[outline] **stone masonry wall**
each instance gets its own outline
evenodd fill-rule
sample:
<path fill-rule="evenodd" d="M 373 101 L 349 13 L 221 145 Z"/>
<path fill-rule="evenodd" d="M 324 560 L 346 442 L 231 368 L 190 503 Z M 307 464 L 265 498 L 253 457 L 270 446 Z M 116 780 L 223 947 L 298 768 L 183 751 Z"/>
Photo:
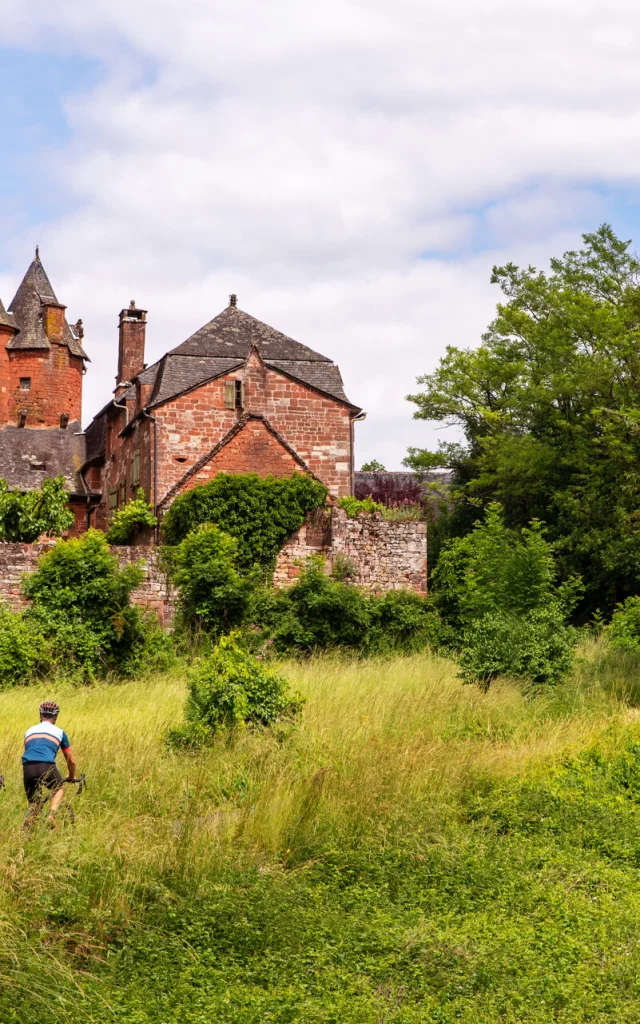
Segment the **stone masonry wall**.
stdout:
<path fill-rule="evenodd" d="M 279 587 L 287 586 L 300 572 L 301 563 L 310 555 L 321 554 L 326 558 L 326 571 L 330 572 L 337 557 L 347 557 L 353 564 L 355 572 L 349 581 L 373 592 L 408 589 L 424 595 L 427 591 L 427 525 L 422 522 L 388 522 L 377 516 L 361 516 L 355 519 L 349 518 L 343 509 L 335 508 L 317 511 L 288 541 L 279 554 L 273 583 Z"/>
<path fill-rule="evenodd" d="M 167 626 L 171 624 L 174 611 L 174 601 L 167 584 L 165 574 L 158 568 L 158 549 L 151 547 L 122 546 L 111 549 L 122 565 L 134 561 L 143 560 L 145 577 L 141 585 L 132 595 L 133 602 L 156 613 L 161 624 Z M 21 610 L 25 605 L 20 593 L 20 585 L 23 574 L 35 571 L 39 557 L 53 547 L 53 542 L 37 544 L 0 543 L 0 603 L 5 603 L 15 610 Z"/>
<path fill-rule="evenodd" d="M 300 571 L 304 559 L 313 554 L 323 554 L 327 561 L 327 571 L 331 571 L 337 556 L 345 556 L 353 562 L 356 574 L 349 580 L 370 591 L 379 592 L 395 589 L 409 589 L 426 595 L 427 545 L 426 524 L 417 522 L 387 522 L 377 517 L 362 517 L 350 520 L 341 508 L 318 510 L 290 539 L 279 554 L 273 583 L 280 588 L 291 584 Z M 142 583 L 132 596 L 133 603 L 155 612 L 161 624 L 170 626 L 174 616 L 175 602 L 165 575 L 159 567 L 159 549 L 149 546 L 122 546 L 111 549 L 122 565 L 141 560 L 146 574 Z M 54 545 L 50 542 L 39 544 L 0 543 L 0 601 L 18 611 L 26 605 L 19 591 L 22 576 L 35 570 L 39 558 Z"/>

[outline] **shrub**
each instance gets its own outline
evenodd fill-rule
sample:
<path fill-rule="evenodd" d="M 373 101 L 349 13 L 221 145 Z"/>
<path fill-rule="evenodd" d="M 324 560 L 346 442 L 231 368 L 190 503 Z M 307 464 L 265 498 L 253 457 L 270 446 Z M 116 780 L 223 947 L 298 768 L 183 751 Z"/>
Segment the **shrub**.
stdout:
<path fill-rule="evenodd" d="M 556 683 L 562 680 L 571 667 L 577 632 L 564 624 L 563 617 L 558 606 L 553 604 L 546 608 L 537 608 L 521 616 L 498 613 L 488 613 L 473 621 L 464 631 L 460 653 L 461 675 L 468 682 L 479 682 L 484 689 L 499 675 L 505 674 L 527 679 L 534 683 Z"/>
<path fill-rule="evenodd" d="M 51 654 L 48 643 L 28 616 L 0 606 L 0 689 L 5 689 L 12 686 L 29 684 L 34 678 L 46 673 L 51 663 Z"/>
<path fill-rule="evenodd" d="M 161 662 L 170 656 L 170 643 L 152 619 L 146 620 L 138 608 L 131 605 L 130 595 L 143 579 L 142 567 L 130 564 L 122 568 L 109 550 L 104 534 L 91 529 L 81 539 L 58 542 L 52 550 L 41 558 L 37 570 L 23 581 L 23 595 L 34 603 L 24 616 L 51 642 L 54 661 L 61 670 L 78 673 L 87 678 L 102 676 L 111 671 L 121 675 L 129 675 L 154 662 L 148 656 L 153 648 L 156 664 L 161 646 L 164 652 Z"/>
<path fill-rule="evenodd" d="M 338 500 L 338 506 L 344 510 L 350 518 L 355 518 L 361 514 L 382 514 L 384 510 L 384 506 L 376 501 L 370 496 L 361 499 L 351 496 L 344 496 Z"/>
<path fill-rule="evenodd" d="M 211 740 L 220 730 L 252 724 L 270 726 L 282 719 L 290 719 L 299 713 L 302 707 L 301 699 L 287 694 L 288 684 L 285 678 L 267 667 L 241 644 L 237 635 L 232 634 L 221 639 L 211 654 L 190 671 L 188 679 L 188 694 L 185 705 L 185 722 L 168 732 L 168 743 L 175 747 L 199 747 Z"/>
<path fill-rule="evenodd" d="M 131 543 L 139 530 L 146 528 L 154 528 L 157 524 L 157 519 L 153 512 L 153 508 L 146 499 L 144 490 L 140 487 L 137 492 L 137 496 L 115 512 L 111 520 L 106 536 L 108 543 L 114 545 L 126 545 Z"/>
<path fill-rule="evenodd" d="M 25 492 L 10 490 L 5 480 L 0 478 L 0 541 L 7 542 L 33 543 L 42 535 L 58 537 L 74 524 L 74 515 L 68 506 L 69 494 L 65 489 L 64 476 L 44 480 L 40 489 Z"/>
<path fill-rule="evenodd" d="M 282 654 L 292 652 L 303 653 L 340 648 L 366 654 L 375 654 L 421 650 L 428 646 L 437 646 L 442 640 L 442 627 L 431 603 L 419 595 L 404 591 L 390 592 L 382 596 L 366 594 L 357 587 L 329 577 L 325 574 L 322 558 L 312 557 L 307 563 L 296 583 L 288 589 L 278 591 L 267 587 L 254 594 L 247 618 L 253 624 L 247 631 L 248 639 L 258 650 L 267 638 L 272 639 L 275 651 Z"/>
<path fill-rule="evenodd" d="M 327 490 L 322 484 L 306 474 L 296 473 L 287 478 L 262 477 L 254 473 L 234 475 L 220 473 L 210 482 L 177 497 L 163 518 L 162 531 L 164 543 L 175 546 L 185 539 L 190 532 L 204 523 L 212 523 L 238 540 L 237 565 L 241 573 L 260 567 L 265 576 L 274 565 L 278 552 L 289 536 L 303 524 L 307 514 L 326 502 Z"/>
<path fill-rule="evenodd" d="M 252 584 L 250 580 L 240 576 L 235 566 L 239 542 L 214 525 L 205 523 L 189 533 L 172 554 L 170 575 L 179 592 L 180 612 L 183 623 L 188 627 L 199 626 L 215 635 L 225 632 L 241 622 L 247 605 Z"/>
<path fill-rule="evenodd" d="M 501 506 L 493 504 L 487 508 L 484 520 L 476 523 L 471 533 L 450 543 L 442 550 L 433 578 L 437 606 L 445 622 L 456 633 L 464 679 L 475 678 L 485 685 L 502 672 L 541 682 L 556 682 L 568 668 L 576 634 L 565 623 L 566 617 L 579 598 L 581 581 L 573 579 L 560 586 L 556 585 L 556 570 L 550 546 L 545 539 L 542 524 L 535 522 L 527 529 L 512 532 L 504 526 Z"/>
<path fill-rule="evenodd" d="M 617 606 L 607 631 L 607 635 L 610 645 L 615 649 L 631 653 L 640 652 L 640 597 L 628 597 L 624 603 Z"/>
<path fill-rule="evenodd" d="M 399 521 L 420 520 L 424 518 L 424 511 L 422 505 L 407 500 L 399 502 L 389 507 L 373 499 L 371 494 L 362 499 L 351 496 L 346 496 L 338 500 L 339 507 L 345 510 L 350 518 L 355 518 L 362 514 L 368 515 L 377 514 L 387 521 Z"/>

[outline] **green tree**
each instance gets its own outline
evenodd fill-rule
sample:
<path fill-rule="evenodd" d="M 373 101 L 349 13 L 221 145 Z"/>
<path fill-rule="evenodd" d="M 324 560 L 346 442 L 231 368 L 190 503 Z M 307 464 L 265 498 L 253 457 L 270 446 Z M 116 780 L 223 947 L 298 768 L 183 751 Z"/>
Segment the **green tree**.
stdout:
<path fill-rule="evenodd" d="M 506 295 L 478 348 L 463 350 L 450 346 L 434 373 L 417 378 L 423 389 L 408 398 L 417 405 L 416 417 L 461 426 L 466 443 L 443 445 L 435 452 L 411 449 L 405 463 L 417 469 L 445 466 L 455 469 L 453 532 L 461 535 L 470 529 L 478 506 L 495 500 L 503 504 L 507 526 L 522 527 L 535 518 L 544 520 L 563 576 L 582 575 L 586 585 L 585 612 L 598 606 L 612 608 L 620 598 L 637 592 L 640 569 L 640 262 L 605 224 L 596 233 L 584 235 L 584 248 L 552 260 L 549 274 L 511 264 L 493 270 L 492 279 Z"/>
<path fill-rule="evenodd" d="M 368 462 L 364 463 L 361 468 L 360 472 L 375 473 L 379 473 L 386 472 L 385 466 L 377 460 L 373 459 Z"/>
<path fill-rule="evenodd" d="M 242 620 L 253 585 L 250 577 L 241 577 L 236 568 L 238 541 L 211 523 L 205 523 L 188 534 L 173 553 L 170 566 L 171 579 L 179 590 L 181 614 L 184 624 L 189 627 L 200 625 L 207 631 L 216 634 L 227 632 Z"/>
<path fill-rule="evenodd" d="M 68 508 L 69 494 L 65 488 L 64 476 L 54 478 L 46 479 L 39 489 L 25 492 L 10 489 L 5 479 L 0 479 L 0 541 L 8 542 L 33 543 L 41 536 L 58 537 L 74 524 L 74 513 Z"/>

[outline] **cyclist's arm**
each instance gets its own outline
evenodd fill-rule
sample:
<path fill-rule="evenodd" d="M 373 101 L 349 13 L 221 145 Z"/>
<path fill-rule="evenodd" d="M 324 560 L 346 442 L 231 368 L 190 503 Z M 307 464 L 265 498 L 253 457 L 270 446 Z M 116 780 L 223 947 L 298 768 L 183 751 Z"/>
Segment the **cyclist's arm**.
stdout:
<path fill-rule="evenodd" d="M 67 766 L 68 772 L 68 776 L 69 780 L 74 780 L 76 775 L 76 762 L 71 749 L 70 747 L 62 751 L 65 758 Z"/>

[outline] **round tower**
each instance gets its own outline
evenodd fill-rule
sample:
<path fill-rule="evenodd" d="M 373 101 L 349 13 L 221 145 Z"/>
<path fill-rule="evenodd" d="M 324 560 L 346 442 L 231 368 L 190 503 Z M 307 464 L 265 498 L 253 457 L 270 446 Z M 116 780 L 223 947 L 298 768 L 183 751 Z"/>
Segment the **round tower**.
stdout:
<path fill-rule="evenodd" d="M 81 321 L 72 327 L 66 321 L 65 306 L 59 303 L 36 250 L 35 257 L 6 312 L 0 302 L 0 423 L 28 428 L 65 428 L 70 424 L 81 424 L 82 380 L 87 357 L 81 344 L 83 335 Z"/>

